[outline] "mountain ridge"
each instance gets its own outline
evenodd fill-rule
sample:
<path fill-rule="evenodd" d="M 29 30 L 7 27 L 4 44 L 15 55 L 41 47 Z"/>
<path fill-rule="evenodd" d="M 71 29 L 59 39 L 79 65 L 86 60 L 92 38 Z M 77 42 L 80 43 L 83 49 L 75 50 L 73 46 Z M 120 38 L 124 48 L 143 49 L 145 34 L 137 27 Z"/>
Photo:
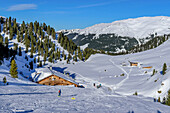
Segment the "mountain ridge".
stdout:
<path fill-rule="evenodd" d="M 114 33 L 120 36 L 125 36 L 139 38 L 145 38 L 151 35 L 151 34 L 158 33 L 156 34 L 161 35 L 169 33 L 168 26 L 170 26 L 170 17 L 166 16 L 157 16 L 153 17 L 147 17 L 131 18 L 122 20 L 114 21 L 111 23 L 103 23 L 92 25 L 94 26 L 87 27 L 83 29 L 78 29 L 66 30 L 69 32 L 83 34 L 96 34 L 98 36 L 99 34 L 103 34 Z M 145 28 L 149 28 L 144 31 L 146 32 L 140 33 L 142 28 L 143 31 L 143 27 Z M 143 25 L 142 24 L 144 25 L 141 28 L 139 25 Z M 163 26 L 163 28 L 159 28 L 159 26 Z M 65 31 L 63 30 L 62 30 L 60 31 Z M 121 30 L 116 30 L 119 29 Z M 162 31 L 165 30 L 167 31 Z M 136 25 L 137 23 L 138 25 Z M 131 33 L 128 33 L 129 32 Z"/>
<path fill-rule="evenodd" d="M 73 40 L 76 44 L 83 47 L 84 48 L 85 46 L 91 48 L 99 50 L 103 50 L 113 52 L 120 52 L 126 50 L 128 50 L 137 45 L 140 45 L 145 43 L 157 36 L 162 36 L 166 34 L 167 36 L 170 32 L 170 17 L 166 16 L 157 16 L 153 17 L 146 17 L 132 18 L 121 20 L 115 21 L 111 23 L 105 23 L 97 24 L 83 29 L 62 30 L 57 32 L 63 32 L 68 38 Z"/>

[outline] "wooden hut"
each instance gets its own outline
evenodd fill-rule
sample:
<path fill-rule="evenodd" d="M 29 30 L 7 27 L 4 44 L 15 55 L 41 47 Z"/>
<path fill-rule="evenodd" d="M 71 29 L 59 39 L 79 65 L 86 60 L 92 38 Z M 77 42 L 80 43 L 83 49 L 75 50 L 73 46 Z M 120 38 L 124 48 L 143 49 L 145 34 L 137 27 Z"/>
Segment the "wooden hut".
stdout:
<path fill-rule="evenodd" d="M 130 62 L 129 60 L 130 66 L 138 66 L 138 62 Z"/>
<path fill-rule="evenodd" d="M 145 69 L 151 69 L 153 67 L 151 66 L 146 66 L 141 68 Z"/>
<path fill-rule="evenodd" d="M 63 74 L 49 68 L 39 68 L 41 69 L 37 69 L 35 73 L 32 74 L 32 77 L 35 82 L 39 84 L 46 85 L 53 85 L 51 86 L 58 85 L 74 85 L 75 87 L 79 87 L 78 83 L 77 83 L 73 80 L 67 76 Z"/>

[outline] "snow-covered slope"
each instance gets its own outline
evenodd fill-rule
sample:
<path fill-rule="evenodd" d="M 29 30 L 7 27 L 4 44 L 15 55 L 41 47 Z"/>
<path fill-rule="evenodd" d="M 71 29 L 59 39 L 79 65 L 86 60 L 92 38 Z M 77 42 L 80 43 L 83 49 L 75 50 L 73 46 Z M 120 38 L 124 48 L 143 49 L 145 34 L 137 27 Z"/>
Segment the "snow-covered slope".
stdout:
<path fill-rule="evenodd" d="M 111 88 L 113 90 L 112 91 L 125 95 L 131 95 L 137 91 L 139 95 L 144 95 L 144 96 L 156 98 L 161 97 L 161 99 L 166 96 L 167 92 L 170 88 L 170 70 L 169 65 L 170 67 L 170 61 L 169 59 L 170 55 L 169 53 L 170 49 L 169 44 L 170 46 L 170 40 L 168 40 L 160 46 L 154 49 L 143 52 L 133 54 L 118 56 L 112 56 L 97 54 L 92 56 L 84 63 L 79 63 L 75 65 L 68 65 L 55 64 L 54 66 L 59 66 L 67 67 L 66 71 L 67 70 L 77 74 L 77 76 L 81 76 L 85 77 L 88 81 L 92 81 L 97 83 L 101 83 L 106 86 Z M 161 76 L 160 72 L 162 69 L 164 63 L 166 63 L 168 69 L 166 74 Z M 137 67 L 131 67 L 129 63 L 129 61 L 134 62 L 139 62 L 140 65 Z M 155 75 L 151 76 L 153 72 L 153 68 L 157 70 L 157 73 Z M 144 66 L 152 66 L 152 68 L 150 69 L 143 69 Z M 121 74 L 125 74 L 122 77 Z M 162 91 L 159 94 L 158 91 Z"/>
<path fill-rule="evenodd" d="M 157 33 L 157 35 L 163 35 L 168 33 L 169 35 L 170 31 L 170 17 L 162 16 L 158 16 L 154 17 L 143 17 L 131 19 L 122 20 L 118 21 L 115 21 L 111 23 L 105 23 L 97 24 L 93 26 L 82 29 L 70 30 L 70 32 L 75 32 L 81 34 L 97 34 L 95 35 L 103 34 L 114 33 L 120 36 L 125 36 L 139 38 L 145 38 L 153 34 Z"/>
<path fill-rule="evenodd" d="M 130 112 L 139 113 L 156 113 L 158 112 L 167 113 L 170 111 L 170 107 L 161 104 L 157 102 L 153 102 L 153 99 L 151 98 L 140 96 L 134 96 L 132 95 L 128 96 L 124 96 L 114 92 L 106 86 L 102 84 L 102 87 L 98 89 L 92 86 L 93 81 L 91 81 L 82 76 L 76 78 L 83 83 L 87 88 L 80 88 L 64 86 L 47 86 L 39 85 L 23 79 L 24 78 L 17 78 L 15 79 L 10 77 L 8 70 L 5 65 L 2 65 L 0 69 L 1 73 L 0 74 L 0 78 L 6 76 L 8 81 L 9 85 L 5 86 L 0 81 L 1 86 L 0 91 L 0 113 L 27 113 L 31 112 L 36 113 L 50 113 L 54 112 L 55 113 L 59 112 L 66 113 L 77 113 L 81 112 L 100 113 L 132 113 Z M 60 88 L 61 90 L 61 97 L 57 97 L 58 93 L 57 93 Z"/>

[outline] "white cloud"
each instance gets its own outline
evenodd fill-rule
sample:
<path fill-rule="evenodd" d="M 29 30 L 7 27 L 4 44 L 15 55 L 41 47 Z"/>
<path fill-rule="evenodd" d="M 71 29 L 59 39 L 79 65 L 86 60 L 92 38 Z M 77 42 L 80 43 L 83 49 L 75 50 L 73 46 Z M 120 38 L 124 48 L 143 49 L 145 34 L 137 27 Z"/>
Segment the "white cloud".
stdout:
<path fill-rule="evenodd" d="M 97 3 L 99 4 L 94 4 L 84 5 L 76 7 L 77 8 L 85 8 L 94 7 L 101 6 L 109 4 L 110 3 Z"/>
<path fill-rule="evenodd" d="M 85 8 L 94 7 L 107 5 L 120 2 L 125 2 L 130 0 L 115 0 L 113 1 L 101 3 L 92 4 L 84 5 L 76 7 L 77 8 Z"/>
<path fill-rule="evenodd" d="M 9 7 L 7 10 L 8 11 L 13 11 L 24 10 L 33 9 L 37 9 L 37 5 L 33 4 L 17 4 L 19 5 L 14 5 Z"/>

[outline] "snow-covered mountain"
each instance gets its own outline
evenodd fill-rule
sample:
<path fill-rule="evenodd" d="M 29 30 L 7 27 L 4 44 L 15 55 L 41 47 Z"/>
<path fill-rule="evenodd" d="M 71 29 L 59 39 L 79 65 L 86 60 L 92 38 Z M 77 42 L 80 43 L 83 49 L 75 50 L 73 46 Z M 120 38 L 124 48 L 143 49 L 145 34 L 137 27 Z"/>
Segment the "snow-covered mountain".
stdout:
<path fill-rule="evenodd" d="M 170 33 L 170 17 L 162 16 L 157 16 L 155 17 L 142 17 L 138 18 L 130 19 L 115 21 L 111 23 L 104 23 L 93 25 L 95 26 L 88 27 L 84 29 L 63 30 L 64 33 L 77 44 L 81 46 L 82 46 L 88 43 L 89 44 L 88 47 L 96 49 L 103 49 L 107 51 L 111 51 L 115 52 L 118 48 L 120 50 L 125 48 L 125 50 L 126 50 L 137 44 L 139 44 L 144 43 L 140 41 L 141 39 L 149 37 L 159 36 Z M 104 43 L 102 47 L 98 48 L 96 47 L 99 47 L 99 43 L 98 45 L 97 42 L 101 42 L 100 45 L 102 45 L 102 41 L 106 38 L 110 39 L 109 41 Z M 91 43 L 96 41 L 96 45 L 94 48 Z M 126 43 L 122 42 L 119 41 L 126 40 Z M 126 45 L 127 42 L 128 43 L 128 47 L 124 46 L 123 45 Z M 133 39 L 133 42 L 132 40 L 131 42 L 129 38 Z M 143 42 L 149 41 L 145 39 L 145 41 Z M 120 37 L 115 37 L 117 36 L 122 36 Z M 122 48 L 121 46 L 120 46 L 118 45 L 122 45 Z"/>
<path fill-rule="evenodd" d="M 157 34 L 157 35 L 161 35 L 168 34 L 170 33 L 170 17 L 164 16 L 157 16 L 155 17 L 142 17 L 138 18 L 130 19 L 115 21 L 111 23 L 104 23 L 93 25 L 95 26 L 88 27 L 84 29 L 79 29 L 71 30 L 69 31 L 73 33 L 86 34 L 94 34 L 98 35 L 103 34 L 107 34 L 114 33 L 120 36 L 134 37 L 137 38 L 144 38 L 148 37 L 152 34 L 158 33 Z"/>

